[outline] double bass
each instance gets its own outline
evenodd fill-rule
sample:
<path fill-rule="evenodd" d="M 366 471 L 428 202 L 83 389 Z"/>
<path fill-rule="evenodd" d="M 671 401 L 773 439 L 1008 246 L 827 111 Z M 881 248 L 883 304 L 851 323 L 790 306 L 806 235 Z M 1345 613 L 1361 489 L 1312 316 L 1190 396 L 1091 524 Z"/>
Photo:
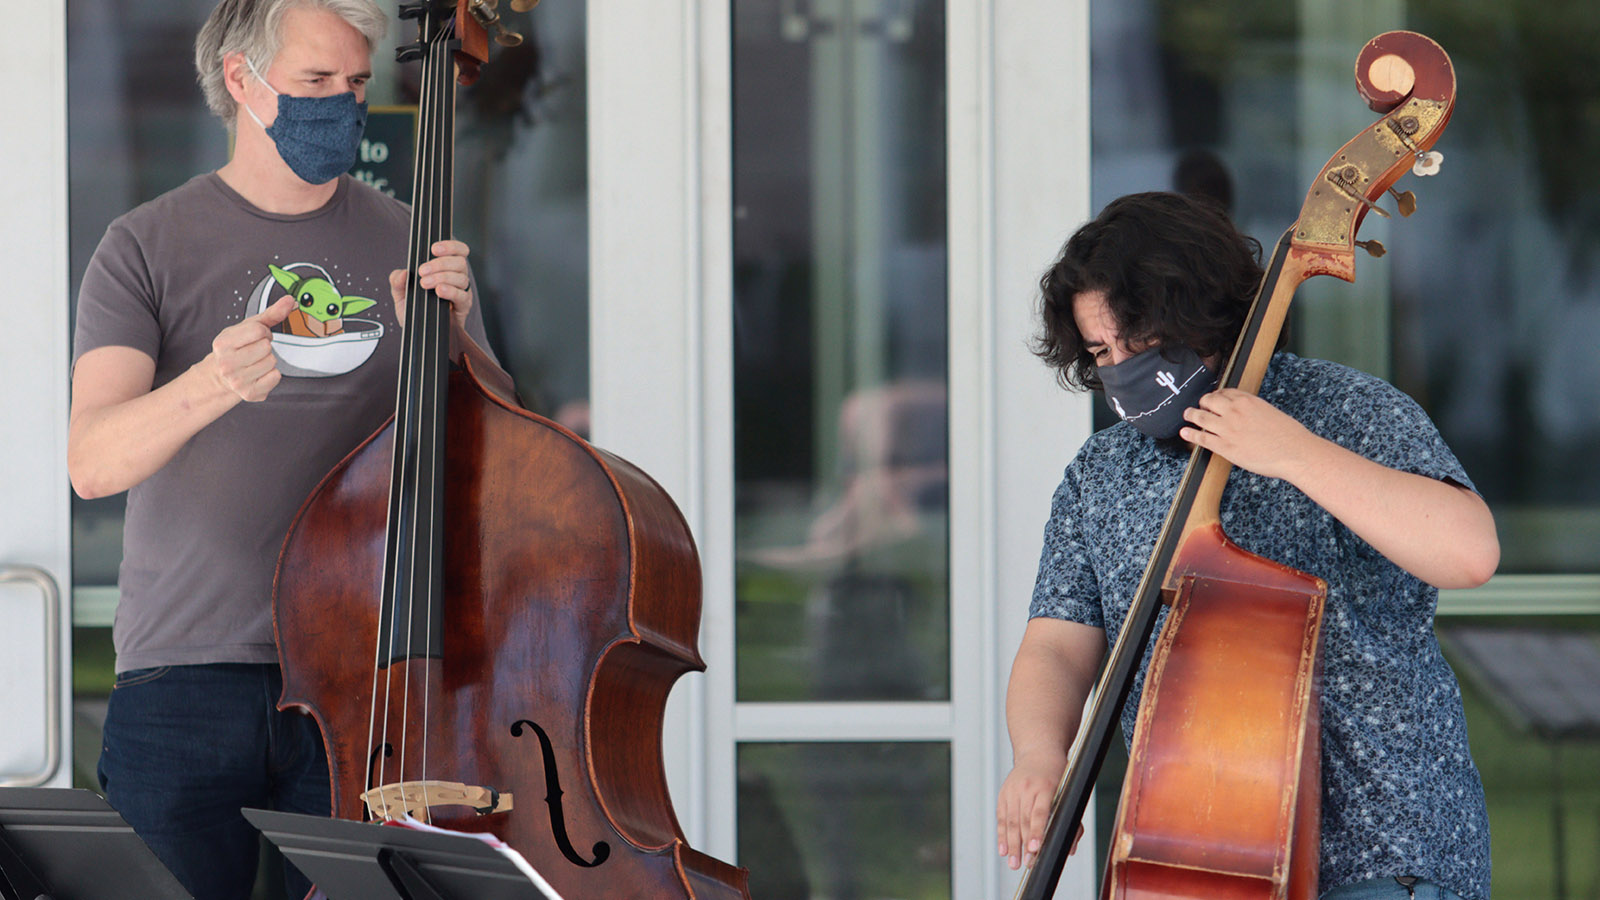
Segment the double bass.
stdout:
<path fill-rule="evenodd" d="M 1313 900 L 1317 896 L 1321 781 L 1317 690 L 1325 584 L 1321 579 L 1247 552 L 1228 540 L 1221 527 L 1218 507 L 1232 465 L 1199 446 L 1191 455 L 1122 629 L 1107 659 L 1069 756 L 1041 845 L 1015 896 L 1029 900 L 1047 900 L 1053 893 L 1162 605 L 1171 607 L 1151 658 L 1130 749 L 1130 761 L 1108 850 L 1102 896 L 1111 900 L 1210 898 L 1229 900 Z M 1360 51 L 1354 68 L 1359 94 L 1383 117 L 1348 141 L 1323 167 L 1308 190 L 1299 217 L 1278 242 L 1218 387 L 1258 393 L 1297 287 L 1312 276 L 1327 275 L 1354 282 L 1356 247 L 1381 257 L 1381 244 L 1356 239 L 1361 222 L 1387 191 L 1395 196 L 1403 216 L 1415 211 L 1415 196 L 1391 188 L 1406 171 L 1432 175 L 1441 157 L 1431 149 L 1449 121 L 1455 102 L 1455 75 L 1446 52 L 1424 35 L 1396 30 L 1375 37 Z"/>
<path fill-rule="evenodd" d="M 435 242 L 450 237 L 455 83 L 470 82 L 487 57 L 489 28 L 504 45 L 521 39 L 504 28 L 494 0 L 424 0 L 401 5 L 401 18 L 417 20 L 418 41 L 399 50 L 400 61 L 421 60 L 422 75 L 408 266 L 410 277 L 395 416 L 328 474 L 302 506 L 285 541 L 274 580 L 274 627 L 285 681 L 279 707 L 306 710 L 320 725 L 329 763 L 333 817 L 374 821 L 416 819 L 462 832 L 492 833 L 520 854 L 567 900 L 595 898 L 749 898 L 746 872 L 689 847 L 670 803 L 661 746 L 665 702 L 677 677 L 705 667 L 697 648 L 701 590 L 697 552 L 685 520 L 665 491 L 642 470 L 519 406 L 509 377 L 459 334 L 445 302 L 416 283 L 415 271 Z M 459 366 L 449 361 L 451 344 L 463 346 Z M 522 12 L 538 0 L 513 0 Z"/>

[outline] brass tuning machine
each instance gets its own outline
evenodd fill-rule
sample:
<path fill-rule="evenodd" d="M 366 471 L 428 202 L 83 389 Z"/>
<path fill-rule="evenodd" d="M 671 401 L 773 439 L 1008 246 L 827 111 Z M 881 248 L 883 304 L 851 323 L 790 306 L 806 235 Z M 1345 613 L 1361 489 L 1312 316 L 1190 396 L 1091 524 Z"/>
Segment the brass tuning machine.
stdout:
<path fill-rule="evenodd" d="M 504 47 L 516 47 L 524 41 L 522 35 L 506 29 L 498 13 L 498 0 L 470 0 L 468 10 L 475 20 L 493 35 L 496 43 Z M 527 11 L 519 6 L 527 0 L 513 0 L 512 5 L 513 11 Z M 534 0 L 534 4 L 527 4 L 528 10 L 538 1 Z"/>
<path fill-rule="evenodd" d="M 1366 180 L 1356 165 L 1345 165 L 1332 168 L 1326 172 L 1326 179 L 1334 189 L 1352 201 L 1362 205 L 1384 218 L 1392 218 L 1388 212 L 1365 197 L 1362 183 Z"/>
<path fill-rule="evenodd" d="M 1396 199 L 1398 211 L 1402 217 L 1408 217 L 1416 211 L 1417 205 L 1415 194 L 1409 190 L 1398 192 L 1391 187 L 1387 192 Z"/>

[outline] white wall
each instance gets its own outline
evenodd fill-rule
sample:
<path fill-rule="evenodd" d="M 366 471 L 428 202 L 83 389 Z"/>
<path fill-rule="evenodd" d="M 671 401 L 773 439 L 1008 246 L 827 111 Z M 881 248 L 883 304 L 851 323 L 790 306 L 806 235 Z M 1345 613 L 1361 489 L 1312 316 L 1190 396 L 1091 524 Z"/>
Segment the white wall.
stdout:
<path fill-rule="evenodd" d="M 67 397 L 68 296 L 64 0 L 35 0 L 8 6 L 8 32 L 17 38 L 11 51 L 0 57 L 0 76 L 14 88 L 0 95 L 0 159 L 0 247 L 5 247 L 6 295 L 0 302 L 0 332 L 8 337 L 0 364 L 0 565 L 41 568 L 59 587 L 63 607 L 58 617 L 59 678 L 69 675 L 70 521 L 65 464 Z M 42 591 L 28 581 L 0 582 L 0 683 L 0 719 L 9 725 L 0 732 L 0 782 L 46 770 L 45 637 Z M 61 760 L 49 783 L 62 786 L 70 782 L 70 691 L 64 688 L 55 706 L 62 730 L 56 738 Z"/>

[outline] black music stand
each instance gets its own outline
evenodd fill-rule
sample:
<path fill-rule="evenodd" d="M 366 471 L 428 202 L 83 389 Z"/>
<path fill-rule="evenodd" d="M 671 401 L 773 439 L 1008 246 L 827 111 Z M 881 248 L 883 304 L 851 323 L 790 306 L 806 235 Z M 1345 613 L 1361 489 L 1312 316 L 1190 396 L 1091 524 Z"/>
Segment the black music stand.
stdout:
<path fill-rule="evenodd" d="M 90 790 L 59 788 L 0 788 L 0 898 L 11 900 L 117 900 L 134 897 L 144 900 L 192 900 L 191 896 L 115 810 Z"/>
<path fill-rule="evenodd" d="M 556 893 L 541 888 L 497 850 L 472 836 L 419 831 L 337 819 L 247 808 L 241 811 L 307 877 L 332 900 L 562 900 Z"/>

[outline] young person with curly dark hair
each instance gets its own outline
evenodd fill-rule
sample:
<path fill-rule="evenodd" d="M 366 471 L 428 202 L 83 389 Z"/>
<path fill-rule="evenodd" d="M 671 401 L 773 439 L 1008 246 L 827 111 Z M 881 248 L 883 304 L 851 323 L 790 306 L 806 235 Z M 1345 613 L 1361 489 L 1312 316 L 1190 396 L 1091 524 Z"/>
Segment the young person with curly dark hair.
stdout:
<path fill-rule="evenodd" d="M 1334 363 L 1277 352 L 1258 394 L 1214 388 L 1260 283 L 1259 244 L 1239 233 L 1218 207 L 1176 194 L 1148 193 L 1119 198 L 1073 236 L 1042 280 L 1042 328 L 1035 348 L 1067 388 L 1102 390 L 1123 421 L 1090 437 L 1070 464 L 1053 500 L 1029 622 L 1012 670 L 1006 705 L 1015 766 L 1001 788 L 997 809 L 999 851 L 1013 868 L 1032 860 L 1101 658 L 1122 625 L 1193 445 L 1204 446 L 1235 464 L 1220 506 L 1228 536 L 1243 548 L 1327 580 L 1321 713 L 1323 764 L 1321 887 L 1324 898 L 1488 898 L 1488 828 L 1481 781 L 1469 754 L 1459 688 L 1431 628 L 1439 589 L 1478 586 L 1498 564 L 1499 543 L 1489 510 L 1427 416 L 1410 398 L 1380 380 Z M 1124 737 L 1131 737 L 1143 676 L 1123 712 Z"/>

